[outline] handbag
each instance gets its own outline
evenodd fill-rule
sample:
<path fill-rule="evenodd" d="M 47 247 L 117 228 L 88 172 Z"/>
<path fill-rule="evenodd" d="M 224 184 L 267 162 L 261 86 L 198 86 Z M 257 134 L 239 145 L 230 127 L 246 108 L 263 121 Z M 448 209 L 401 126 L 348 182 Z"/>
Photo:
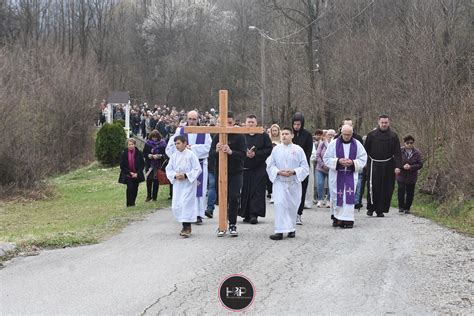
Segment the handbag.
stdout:
<path fill-rule="evenodd" d="M 170 183 L 170 182 L 166 175 L 166 171 L 165 171 L 167 164 L 168 166 L 169 159 L 167 156 L 166 158 L 161 165 L 160 168 L 157 168 L 157 175 L 158 183 L 161 185 L 169 185 Z"/>
<path fill-rule="evenodd" d="M 161 185 L 168 185 L 170 184 L 169 180 L 166 175 L 166 174 L 167 173 L 159 168 L 157 170 L 157 175 L 158 183 Z"/>

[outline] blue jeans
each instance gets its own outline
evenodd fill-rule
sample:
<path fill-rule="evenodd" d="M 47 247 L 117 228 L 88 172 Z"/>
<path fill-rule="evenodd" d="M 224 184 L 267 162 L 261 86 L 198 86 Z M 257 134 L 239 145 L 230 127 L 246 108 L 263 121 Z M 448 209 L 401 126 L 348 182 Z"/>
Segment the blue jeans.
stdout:
<path fill-rule="evenodd" d="M 313 199 L 315 200 L 319 200 L 318 188 L 317 177 L 317 172 L 319 171 L 314 168 L 313 172 L 314 178 L 314 192 L 313 190 L 314 194 Z"/>
<path fill-rule="evenodd" d="M 358 175 L 357 188 L 356 186 L 355 200 L 356 204 L 360 203 L 362 202 L 361 191 L 362 189 L 362 185 L 363 173 L 359 173 Z"/>
<path fill-rule="evenodd" d="M 212 214 L 215 208 L 216 196 L 216 181 L 215 176 L 213 172 L 208 172 L 208 186 L 207 205 L 207 210 L 209 210 Z"/>
<path fill-rule="evenodd" d="M 328 177 L 328 174 L 325 173 L 319 170 L 316 170 L 317 174 L 317 186 L 318 198 L 319 200 L 323 200 L 324 198 L 324 187 L 325 181 Z M 328 190 L 328 200 L 330 200 L 330 190 Z"/>

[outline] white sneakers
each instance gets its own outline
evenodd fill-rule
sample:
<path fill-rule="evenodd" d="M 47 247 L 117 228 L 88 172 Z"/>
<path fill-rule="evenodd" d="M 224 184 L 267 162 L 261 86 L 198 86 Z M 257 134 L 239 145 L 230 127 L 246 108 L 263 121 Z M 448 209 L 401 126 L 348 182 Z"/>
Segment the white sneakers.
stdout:
<path fill-rule="evenodd" d="M 301 217 L 302 216 L 298 214 L 297 217 L 296 221 L 296 225 L 303 225 Z"/>

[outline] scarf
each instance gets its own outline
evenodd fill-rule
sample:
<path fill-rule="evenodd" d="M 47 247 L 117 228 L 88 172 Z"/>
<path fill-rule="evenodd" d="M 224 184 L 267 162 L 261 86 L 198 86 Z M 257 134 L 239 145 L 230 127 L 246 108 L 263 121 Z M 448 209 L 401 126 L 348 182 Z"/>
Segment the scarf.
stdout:
<path fill-rule="evenodd" d="M 159 154 L 160 149 L 164 148 L 166 147 L 166 143 L 163 139 L 159 141 L 154 141 L 150 139 L 146 141 L 146 145 L 147 145 L 151 147 L 151 153 L 152 155 Z M 160 160 L 158 159 L 150 159 L 151 167 L 156 169 L 160 164 Z"/>
<path fill-rule="evenodd" d="M 136 172 L 135 163 L 135 152 L 136 152 L 135 148 L 132 150 L 128 150 L 128 164 L 129 172 L 133 172 L 134 173 Z"/>
<path fill-rule="evenodd" d="M 346 204 L 355 204 L 355 200 L 354 179 L 353 175 L 354 169 L 342 168 L 337 170 L 337 206 L 343 206 L 343 196 L 345 192 Z M 344 153 L 343 142 L 339 136 L 336 141 L 336 158 L 345 158 Z M 357 156 L 357 145 L 353 137 L 350 142 L 349 159 L 355 160 Z"/>

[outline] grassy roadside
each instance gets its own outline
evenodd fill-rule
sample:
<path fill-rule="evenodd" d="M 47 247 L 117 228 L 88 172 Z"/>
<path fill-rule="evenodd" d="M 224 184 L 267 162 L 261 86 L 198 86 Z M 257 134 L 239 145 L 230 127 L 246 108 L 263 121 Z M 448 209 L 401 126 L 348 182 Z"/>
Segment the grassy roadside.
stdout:
<path fill-rule="evenodd" d="M 442 225 L 468 235 L 474 236 L 474 201 L 472 200 L 458 205 L 448 202 L 441 204 L 433 199 L 431 196 L 420 194 L 417 197 L 416 194 L 412 209 L 413 213 L 418 216 L 430 219 Z"/>
<path fill-rule="evenodd" d="M 105 168 L 97 164 L 93 164 L 89 166 L 49 180 L 54 189 L 54 196 L 47 200 L 23 202 L 5 202 L 0 205 L 0 241 L 15 242 L 20 251 L 30 249 L 34 246 L 44 248 L 57 248 L 78 245 L 95 243 L 115 233 L 121 229 L 130 221 L 139 219 L 157 209 L 169 206 L 168 194 L 169 186 L 160 187 L 158 202 L 145 203 L 146 187 L 144 183 L 140 184 L 136 207 L 125 208 L 125 186 L 117 183 L 119 168 Z"/>
<path fill-rule="evenodd" d="M 433 198 L 433 196 L 420 193 L 415 190 L 415 198 L 411 210 L 414 215 L 430 219 L 444 226 L 465 234 L 472 236 L 474 236 L 474 201 L 470 200 L 464 203 L 457 203 L 449 202 L 441 203 Z M 397 192 L 397 188 L 396 186 L 392 199 L 392 206 L 398 209 Z"/>

